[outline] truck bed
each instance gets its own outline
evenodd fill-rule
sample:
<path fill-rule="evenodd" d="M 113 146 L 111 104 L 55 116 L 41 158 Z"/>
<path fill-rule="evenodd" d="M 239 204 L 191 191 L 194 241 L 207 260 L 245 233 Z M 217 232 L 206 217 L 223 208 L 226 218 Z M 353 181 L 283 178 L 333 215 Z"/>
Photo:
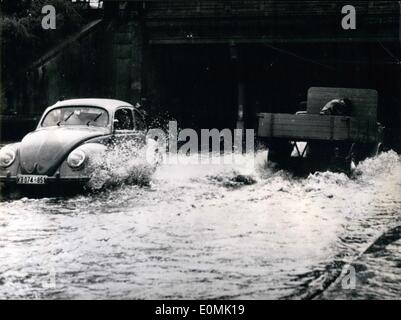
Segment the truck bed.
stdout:
<path fill-rule="evenodd" d="M 370 120 L 343 116 L 335 116 L 312 114 L 301 114 L 301 115 L 269 113 L 260 113 L 258 116 L 258 130 L 257 135 L 261 138 L 280 138 L 295 141 L 323 140 L 328 141 L 342 141 L 366 143 L 375 142 L 379 140 L 377 123 Z"/>

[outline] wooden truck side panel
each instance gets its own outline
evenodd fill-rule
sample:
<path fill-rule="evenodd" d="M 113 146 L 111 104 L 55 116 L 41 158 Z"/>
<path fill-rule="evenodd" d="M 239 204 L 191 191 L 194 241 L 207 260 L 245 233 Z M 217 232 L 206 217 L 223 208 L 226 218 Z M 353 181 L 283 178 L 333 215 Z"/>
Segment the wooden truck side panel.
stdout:
<path fill-rule="evenodd" d="M 339 141 L 360 142 L 366 143 L 371 142 L 376 142 L 378 139 L 377 123 L 367 119 L 358 119 L 353 117 L 337 116 L 332 116 L 312 114 L 294 115 L 290 114 L 258 113 L 259 123 L 257 136 L 265 138 L 283 138 L 294 141 L 317 140 Z"/>

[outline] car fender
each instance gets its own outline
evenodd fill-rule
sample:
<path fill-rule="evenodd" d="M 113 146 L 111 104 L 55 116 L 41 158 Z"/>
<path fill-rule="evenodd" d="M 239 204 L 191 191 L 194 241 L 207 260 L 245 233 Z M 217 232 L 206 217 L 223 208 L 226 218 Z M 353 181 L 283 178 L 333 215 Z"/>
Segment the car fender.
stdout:
<path fill-rule="evenodd" d="M 63 162 L 61 166 L 59 171 L 61 177 L 68 177 L 73 176 L 88 177 L 93 169 L 93 166 L 96 166 L 96 162 L 102 159 L 107 149 L 106 145 L 98 143 L 84 143 L 79 146 L 70 152 L 70 153 L 78 150 L 82 150 L 86 155 L 86 159 L 84 164 L 81 168 L 74 169 L 69 166 L 67 162 L 68 156 Z"/>
<path fill-rule="evenodd" d="M 12 148 L 16 153 L 16 157 L 14 161 L 9 167 L 5 168 L 0 167 L 0 176 L 5 176 L 9 175 L 14 176 L 18 173 L 19 163 L 20 163 L 19 154 L 19 148 L 20 142 L 16 142 L 18 143 L 13 143 L 5 145 L 1 148 L 1 149 L 5 147 L 10 148 Z"/>

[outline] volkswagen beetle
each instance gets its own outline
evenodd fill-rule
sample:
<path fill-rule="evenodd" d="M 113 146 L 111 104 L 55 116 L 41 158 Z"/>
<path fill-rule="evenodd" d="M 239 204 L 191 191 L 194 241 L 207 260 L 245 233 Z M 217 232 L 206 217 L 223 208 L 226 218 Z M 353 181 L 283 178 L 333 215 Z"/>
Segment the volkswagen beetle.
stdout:
<path fill-rule="evenodd" d="M 35 191 L 41 189 L 57 189 L 62 190 L 75 189 L 79 186 L 84 186 L 90 180 L 88 165 L 88 160 L 95 155 L 103 152 L 107 149 L 108 145 L 117 143 L 123 139 L 133 139 L 145 141 L 144 128 L 145 130 L 144 114 L 139 108 L 123 101 L 107 99 L 77 99 L 60 101 L 45 110 L 35 130 L 27 134 L 20 142 L 7 145 L 0 150 L 0 180 L 3 190 L 14 189 L 27 189 Z"/>

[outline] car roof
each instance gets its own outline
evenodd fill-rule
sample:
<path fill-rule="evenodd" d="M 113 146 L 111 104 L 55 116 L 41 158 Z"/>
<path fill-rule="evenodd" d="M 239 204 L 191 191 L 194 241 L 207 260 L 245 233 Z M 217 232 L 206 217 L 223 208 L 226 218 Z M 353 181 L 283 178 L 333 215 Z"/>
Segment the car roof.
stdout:
<path fill-rule="evenodd" d="M 78 106 L 86 106 L 101 107 L 105 109 L 110 112 L 112 112 L 116 110 L 116 108 L 124 106 L 129 107 L 133 107 L 131 104 L 120 100 L 110 99 L 90 98 L 86 98 L 84 99 L 74 99 L 59 101 L 55 104 L 49 107 L 48 109 L 59 108 L 57 107 Z"/>

